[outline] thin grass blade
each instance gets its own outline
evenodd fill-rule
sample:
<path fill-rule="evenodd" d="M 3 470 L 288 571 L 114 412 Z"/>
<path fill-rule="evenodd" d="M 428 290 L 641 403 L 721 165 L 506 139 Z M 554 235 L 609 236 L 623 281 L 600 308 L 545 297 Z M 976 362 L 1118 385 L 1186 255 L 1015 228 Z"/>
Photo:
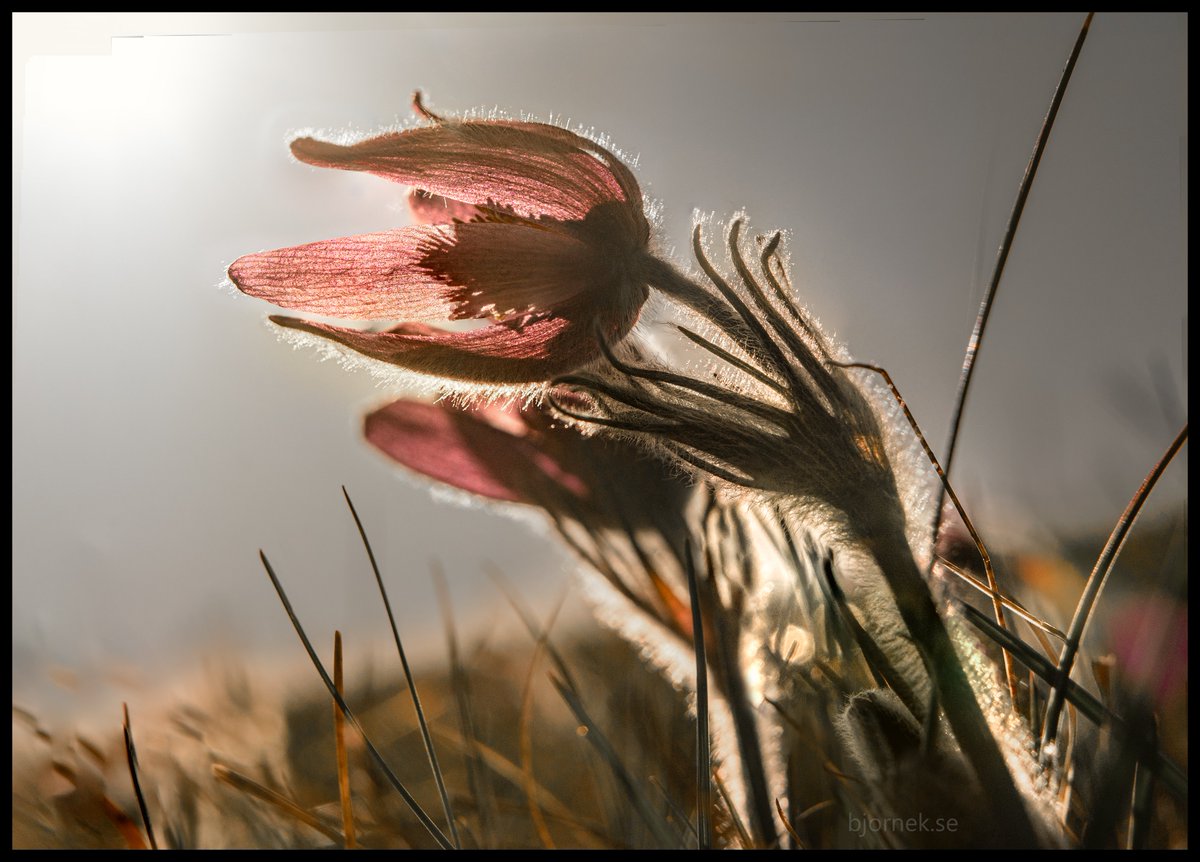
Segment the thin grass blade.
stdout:
<path fill-rule="evenodd" d="M 344 844 L 345 849 L 355 849 L 356 845 L 353 812 L 350 790 L 348 761 L 345 737 L 345 718 L 336 702 L 332 703 L 334 723 L 336 760 L 339 794 L 343 824 Z M 334 681 L 336 689 L 344 695 L 342 639 L 340 631 L 335 631 L 334 648 Z"/>
<path fill-rule="evenodd" d="M 997 255 L 988 289 L 981 304 L 965 354 L 951 418 L 943 467 L 947 475 L 951 473 L 955 457 L 961 420 L 964 412 L 976 361 L 990 314 L 1023 211 L 1052 128 L 1091 24 L 1094 13 L 1088 13 L 1062 73 L 1035 143 L 1034 149 L 1021 182 Z M 935 545 L 940 529 L 940 520 L 945 491 L 940 488 L 934 512 L 933 538 Z"/>
<path fill-rule="evenodd" d="M 557 849 L 538 800 L 538 785 L 533 769 L 533 745 L 532 741 L 533 685 L 535 674 L 544 650 L 544 640 L 539 640 L 535 645 L 523 685 L 518 730 L 518 738 L 523 784 L 531 820 L 544 848 L 550 850 Z"/>
<path fill-rule="evenodd" d="M 342 486 L 344 497 L 354 520 L 367 555 L 384 605 L 416 715 L 422 739 L 443 807 L 453 843 L 457 849 L 461 849 L 461 841 L 443 774 L 432 740 L 413 675 L 406 657 L 387 591 L 377 562 L 363 525 L 346 488 Z"/>
<path fill-rule="evenodd" d="M 702 850 L 712 849 L 711 816 L 712 795 L 711 778 L 712 772 L 709 730 L 709 715 L 707 667 L 704 630 L 694 552 L 690 544 L 687 549 L 685 570 L 688 584 L 691 607 L 693 643 L 696 664 L 697 732 L 696 758 L 697 778 L 697 849 Z"/>
<path fill-rule="evenodd" d="M 451 729 L 435 728 L 434 732 L 440 739 L 465 755 L 477 750 L 481 761 L 492 774 L 518 788 L 523 787 L 526 780 L 523 769 L 500 752 L 477 740 L 470 744 L 460 733 Z M 574 810 L 553 794 L 551 790 L 539 783 L 537 787 L 537 793 L 545 815 L 567 825 L 598 848 L 609 846 L 610 838 L 599 824 L 580 820 L 580 812 Z"/>
<path fill-rule="evenodd" d="M 450 662 L 451 679 L 463 734 L 470 745 L 475 746 L 479 744 L 474 718 L 469 677 L 462 662 L 447 584 L 439 566 L 435 563 L 432 574 L 439 604 L 442 610 L 443 622 Z M 468 779 L 479 817 L 480 838 L 485 847 L 490 845 L 490 837 L 493 833 L 492 826 L 496 819 L 493 788 L 487 779 L 482 758 L 477 749 L 472 747 L 471 754 L 466 760 Z"/>
<path fill-rule="evenodd" d="M 1067 683 L 1085 631 L 1101 592 L 1129 533 L 1151 492 L 1172 460 L 1187 440 L 1189 427 L 1185 424 L 1164 454 L 1154 466 L 1132 498 L 1116 524 L 1087 581 L 1067 632 L 1067 639 L 1062 648 L 1047 707 L 1041 742 L 1043 748 L 1056 738 Z"/>
<path fill-rule="evenodd" d="M 214 777 L 231 787 L 269 804 L 293 819 L 317 831 L 336 842 L 343 843 L 344 835 L 333 826 L 276 791 L 222 764 L 213 764 L 212 771 Z"/>
<path fill-rule="evenodd" d="M 360 721 L 351 710 L 325 669 L 301 624 L 278 578 L 264 552 L 260 550 L 260 559 L 295 630 L 326 688 L 350 723 L 361 736 L 368 751 L 389 782 L 400 795 L 418 819 L 442 849 L 450 850 L 455 847 L 424 810 L 396 775 L 366 733 Z"/>
<path fill-rule="evenodd" d="M 562 680 L 551 674 L 551 682 L 580 724 L 587 729 L 586 737 L 610 769 L 618 782 L 626 792 L 631 803 L 661 848 L 674 848 L 680 845 L 680 836 L 672 831 L 669 826 L 650 801 L 643 788 L 634 780 L 609 740 L 590 716 L 576 692 Z"/>
<path fill-rule="evenodd" d="M 123 703 L 123 731 L 125 748 L 128 767 L 140 814 L 150 846 L 154 850 L 159 849 L 149 814 L 145 798 L 140 784 L 136 751 L 132 732 L 128 706 Z"/>
<path fill-rule="evenodd" d="M 1155 772 L 1139 764 L 1135 770 L 1128 842 L 1127 848 L 1133 850 L 1142 850 L 1147 848 L 1150 830 L 1153 820 L 1153 805 L 1155 785 Z"/>

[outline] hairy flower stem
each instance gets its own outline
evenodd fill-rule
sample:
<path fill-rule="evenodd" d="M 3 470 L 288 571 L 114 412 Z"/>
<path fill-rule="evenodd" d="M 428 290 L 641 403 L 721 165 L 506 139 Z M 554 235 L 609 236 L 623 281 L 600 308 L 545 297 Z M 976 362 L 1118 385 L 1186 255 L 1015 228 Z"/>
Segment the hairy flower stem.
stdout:
<path fill-rule="evenodd" d="M 865 544 L 890 586 L 900 614 L 927 664 L 942 707 L 953 731 L 980 784 L 992 802 L 996 828 L 993 838 L 996 847 L 1035 847 L 1038 843 L 1026 810 L 955 650 L 948 631 L 938 614 L 930 593 L 902 533 L 887 530 L 866 538 Z"/>
<path fill-rule="evenodd" d="M 713 567 L 710 559 L 709 576 L 700 583 L 705 592 L 705 602 L 710 611 L 715 642 L 714 647 L 717 669 L 732 716 L 749 800 L 749 825 L 758 846 L 770 846 L 775 840 L 774 818 L 771 813 L 770 798 L 759 733 L 742 670 L 738 663 L 739 649 L 739 634 L 725 613 L 721 612 L 721 605 L 715 582 L 711 574 Z"/>
<path fill-rule="evenodd" d="M 991 801 L 989 844 L 1011 848 L 1037 846 L 1037 837 L 1028 814 L 906 538 L 904 511 L 876 409 L 833 356 L 824 338 L 802 310 L 785 301 L 774 301 L 746 260 L 740 239 L 740 218 L 728 230 L 728 254 L 739 279 L 727 280 L 706 253 L 698 225 L 693 234 L 693 253 L 709 283 L 699 282 L 657 259 L 643 270 L 648 283 L 674 302 L 704 318 L 742 356 L 730 365 L 747 376 L 724 397 L 707 398 L 704 405 L 633 385 L 656 376 L 666 382 L 668 373 L 632 368 L 620 360 L 610 366 L 629 381 L 616 389 L 606 381 L 567 377 L 562 380 L 590 392 L 606 415 L 582 419 L 640 435 L 692 466 L 742 488 L 759 490 L 781 506 L 817 504 L 836 516 L 843 538 L 872 556 L 894 596 L 901 619 L 932 680 L 932 703 L 939 703 L 981 789 Z M 764 277 L 776 294 L 784 293 L 771 268 L 777 244 L 771 239 L 764 245 L 760 259 Z M 935 720 L 938 709 L 910 697 L 913 714 Z M 770 394 L 753 386 L 765 378 Z M 689 390 L 699 395 L 700 381 Z"/>

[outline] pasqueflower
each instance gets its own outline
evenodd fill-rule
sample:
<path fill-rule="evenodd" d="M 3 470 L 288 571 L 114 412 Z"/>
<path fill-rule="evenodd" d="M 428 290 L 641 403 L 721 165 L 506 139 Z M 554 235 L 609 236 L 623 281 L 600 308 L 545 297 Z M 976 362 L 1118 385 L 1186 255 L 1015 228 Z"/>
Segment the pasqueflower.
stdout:
<path fill-rule="evenodd" d="M 632 326 L 647 295 L 649 229 L 639 188 L 629 168 L 607 149 L 564 128 L 535 122 L 443 119 L 427 111 L 417 99 L 415 108 L 431 123 L 345 145 L 304 137 L 291 142 L 296 159 L 317 166 L 369 172 L 413 188 L 409 204 L 419 224 L 243 256 L 229 268 L 229 277 L 240 290 L 284 308 L 339 318 L 393 322 L 388 328 L 370 331 L 281 316 L 270 318 L 279 325 L 324 337 L 373 359 L 411 371 L 453 381 L 494 386 L 529 386 L 587 364 L 599 356 L 598 337 L 618 342 Z M 430 326 L 430 322 L 466 319 L 488 321 L 481 328 L 453 331 Z"/>
<path fill-rule="evenodd" d="M 680 471 L 617 437 L 586 435 L 556 419 L 545 406 L 491 403 L 466 406 L 401 399 L 368 414 L 364 424 L 364 436 L 377 449 L 413 472 L 482 498 L 543 508 L 561 537 L 624 597 L 676 635 L 690 642 L 692 622 L 681 562 L 692 533 L 684 513 L 697 490 Z"/>
<path fill-rule="evenodd" d="M 678 470 L 616 438 L 583 435 L 578 429 L 563 424 L 542 407 L 495 404 L 458 405 L 400 399 L 370 413 L 364 421 L 364 435 L 371 444 L 404 467 L 442 483 L 495 501 L 530 504 L 544 508 L 552 517 L 585 521 L 594 530 L 656 524 L 659 528 L 684 506 L 692 491 L 691 483 Z"/>

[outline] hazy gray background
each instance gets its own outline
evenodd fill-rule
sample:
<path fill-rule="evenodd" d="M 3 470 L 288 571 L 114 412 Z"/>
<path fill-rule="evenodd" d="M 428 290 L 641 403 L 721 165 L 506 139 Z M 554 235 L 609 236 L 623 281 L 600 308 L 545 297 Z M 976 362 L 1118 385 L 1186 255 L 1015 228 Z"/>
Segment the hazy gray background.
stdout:
<path fill-rule="evenodd" d="M 269 307 L 217 288 L 227 264 L 243 253 L 403 224 L 402 188 L 369 176 L 314 169 L 291 162 L 285 143 L 296 128 L 371 130 L 407 117 L 409 92 L 422 87 L 436 111 L 494 107 L 593 125 L 640 159 L 638 174 L 649 195 L 664 202 L 664 246 L 685 249 L 694 207 L 724 218 L 744 206 L 758 229 L 789 228 L 801 297 L 859 356 L 888 366 L 940 451 L 963 348 L 1019 179 L 1080 18 L 939 16 L 906 20 L 822 16 L 197 16 L 88 14 L 14 16 L 13 638 L 15 686 L 62 664 L 85 672 L 122 663 L 149 672 L 216 641 L 299 657 L 299 649 L 256 559 L 260 546 L 270 554 L 319 644 L 339 625 L 361 640 L 385 631 L 374 588 L 338 486 L 349 485 L 374 540 L 410 641 L 430 632 L 429 560 L 443 561 L 468 630 L 506 617 L 480 567 L 489 559 L 543 600 L 559 588 L 567 558 L 519 522 L 442 503 L 397 474 L 359 439 L 360 415 L 387 397 L 370 380 L 278 343 L 262 322 Z M 1187 16 L 1098 16 L 1091 31 L 1030 200 L 985 344 L 956 476 L 994 542 L 1111 521 L 1186 417 Z M 1162 498 L 1186 499 L 1185 461 L 1171 475 Z"/>

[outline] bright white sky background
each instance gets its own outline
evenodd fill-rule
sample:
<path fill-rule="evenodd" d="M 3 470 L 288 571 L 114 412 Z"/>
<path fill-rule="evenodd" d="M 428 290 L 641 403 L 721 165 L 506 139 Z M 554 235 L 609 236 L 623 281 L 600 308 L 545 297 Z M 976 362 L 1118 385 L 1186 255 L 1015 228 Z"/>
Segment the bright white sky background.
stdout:
<path fill-rule="evenodd" d="M 639 158 L 638 178 L 664 208 L 664 246 L 685 250 L 694 208 L 725 217 L 744 207 L 758 229 L 791 229 L 795 281 L 810 308 L 862 358 L 888 366 L 940 451 L 964 346 L 1024 164 L 1081 20 L 1078 16 L 903 16 L 903 20 L 817 15 L 766 16 L 132 15 L 16 15 L 14 19 L 13 186 L 13 690 L 57 664 L 85 671 L 118 663 L 152 671 L 219 642 L 271 652 L 300 650 L 258 564 L 257 548 L 267 549 L 319 643 L 334 626 L 380 636 L 385 622 L 339 485 L 349 485 L 375 543 L 414 652 L 425 635 L 436 653 L 428 561 L 442 560 L 467 630 L 508 618 L 480 568 L 490 559 L 544 605 L 560 589 L 567 558 L 520 523 L 436 501 L 359 440 L 360 415 L 388 397 L 372 381 L 279 343 L 262 322 L 270 308 L 219 288 L 227 264 L 244 253 L 404 224 L 403 189 L 376 178 L 297 165 L 287 154 L 289 131 L 308 128 L 368 131 L 407 118 L 409 93 L 419 86 L 438 112 L 494 107 L 592 125 Z M 1094 23 L 1028 205 L 981 358 L 955 477 L 993 539 L 1110 523 L 1187 416 L 1187 16 L 1099 16 Z M 1186 456 L 1161 490 L 1162 499 L 1186 499 Z"/>

